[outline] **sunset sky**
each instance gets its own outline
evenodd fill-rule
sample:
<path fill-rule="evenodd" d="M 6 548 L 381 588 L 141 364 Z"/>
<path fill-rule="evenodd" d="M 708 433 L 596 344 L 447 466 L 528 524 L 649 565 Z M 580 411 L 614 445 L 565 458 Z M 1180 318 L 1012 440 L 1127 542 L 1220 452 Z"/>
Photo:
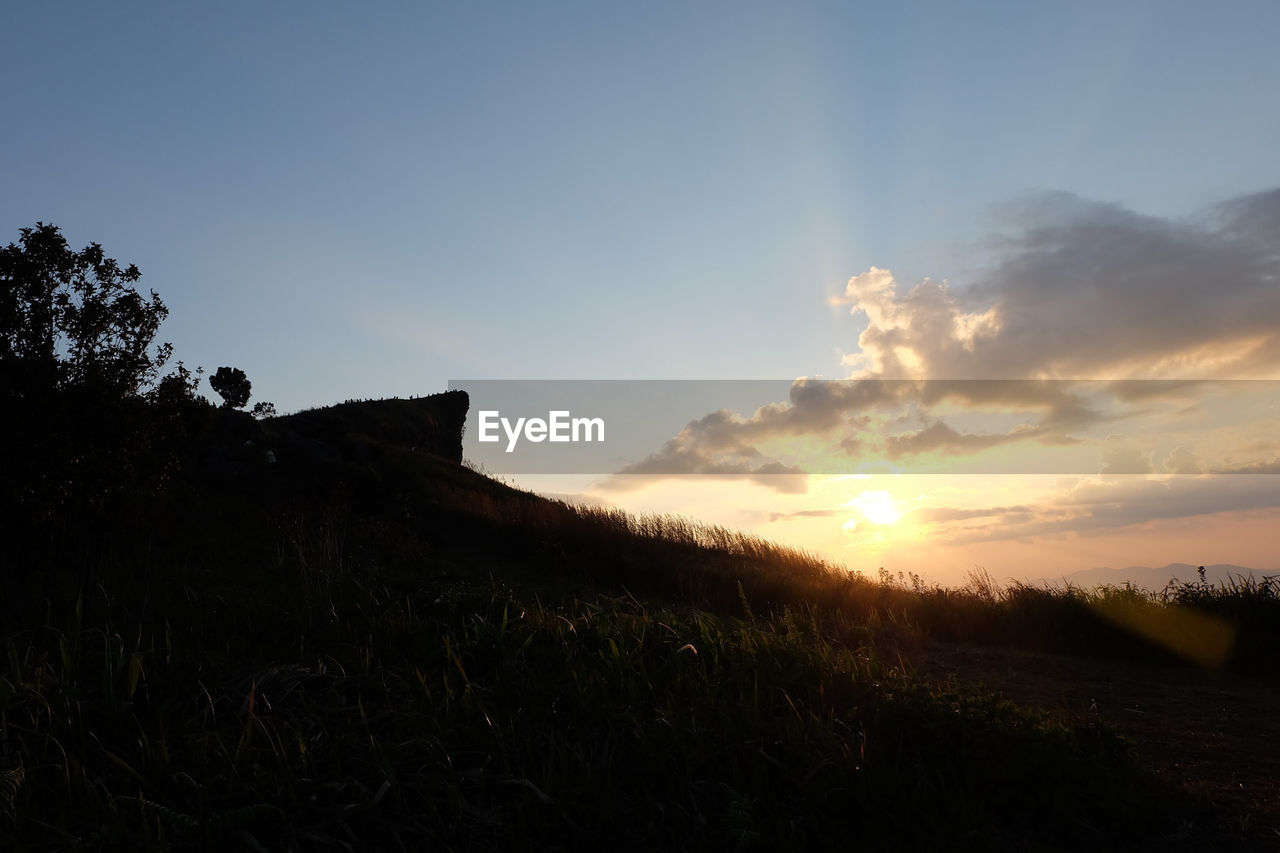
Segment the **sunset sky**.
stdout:
<path fill-rule="evenodd" d="M 189 366 L 238 366 L 284 412 L 356 398 L 433 394 L 455 379 L 782 379 L 784 394 L 757 407 L 673 410 L 673 429 L 629 462 L 637 473 L 512 478 L 531 488 L 728 524 L 820 552 L 855 569 L 911 571 L 952 583 L 979 565 L 998 577 L 1051 577 L 1096 566 L 1233 563 L 1264 569 L 1280 567 L 1272 542 L 1280 516 L 1280 396 L 1270 384 L 1223 381 L 1280 379 L 1280 125 L 1277 3 L 678 3 L 24 4 L 4 12 L 0 61 L 7 83 L 0 196 L 0 241 L 41 220 L 59 225 L 75 248 L 94 240 L 123 263 L 135 263 L 172 311 L 160 334 Z M 785 389 L 797 379 L 962 380 L 956 387 L 842 383 L 838 388 L 899 388 L 895 395 L 815 404 Z M 794 477 L 713 476 L 772 462 L 794 469 Z M 1116 380 L 1206 380 L 1202 383 L 1113 385 Z M 843 468 L 814 460 L 838 447 Z M 987 380 L 1092 380 L 1023 384 Z"/>

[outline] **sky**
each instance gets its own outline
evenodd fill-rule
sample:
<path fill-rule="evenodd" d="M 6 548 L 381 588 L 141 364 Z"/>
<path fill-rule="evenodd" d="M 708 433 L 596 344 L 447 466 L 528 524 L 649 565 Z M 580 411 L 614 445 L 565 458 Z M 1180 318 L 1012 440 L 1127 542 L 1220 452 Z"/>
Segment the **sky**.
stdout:
<path fill-rule="evenodd" d="M 1270 3 L 578 3 L 227 4 L 29 4 L 7 11 L 0 39 L 8 127 L 0 142 L 0 240 L 40 221 L 58 224 L 75 248 L 96 241 L 123 263 L 135 263 L 172 312 L 160 333 L 188 366 L 238 366 L 282 412 L 349 399 L 432 394 L 456 379 L 921 379 L 1190 380 L 1280 379 L 1279 201 L 1280 65 L 1274 49 L 1280 6 Z M 979 565 L 998 577 L 1052 575 L 1099 566 L 1228 563 L 1275 569 L 1265 535 L 1280 517 L 1270 475 L 1224 472 L 1272 462 L 1275 408 L 1263 398 L 1236 422 L 1173 428 L 1182 442 L 1168 447 L 1153 408 L 1133 430 L 1134 401 L 1112 396 L 1094 420 L 1061 421 L 1051 404 L 1020 397 L 974 421 L 976 385 L 942 400 L 895 399 L 916 420 L 889 430 L 886 411 L 840 410 L 867 436 L 914 442 L 878 468 L 824 476 L 810 471 L 788 492 L 747 478 L 657 476 L 622 489 L 615 478 L 516 481 L 640 510 L 684 513 L 800 545 L 861 570 L 885 565 L 951 582 Z M 995 475 L 1020 458 L 1041 457 L 1054 439 L 1088 446 L 1095 469 Z M 985 453 L 977 474 L 901 465 L 906 448 L 933 460 Z M 690 410 L 678 437 L 688 453 L 719 452 L 695 426 L 716 410 Z M 736 410 L 736 435 L 760 439 L 764 414 Z"/>

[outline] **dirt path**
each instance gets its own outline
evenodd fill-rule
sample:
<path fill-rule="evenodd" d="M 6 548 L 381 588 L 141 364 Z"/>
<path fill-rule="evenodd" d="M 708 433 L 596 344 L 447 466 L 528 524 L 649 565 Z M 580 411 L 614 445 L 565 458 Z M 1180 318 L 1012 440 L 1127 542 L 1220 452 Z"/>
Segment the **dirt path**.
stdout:
<path fill-rule="evenodd" d="M 1214 672 L 1032 653 L 998 648 L 928 644 L 903 652 L 903 659 L 924 679 L 961 688 L 979 687 L 1023 706 L 1041 708 L 1064 720 L 1096 719 L 1119 731 L 1132 745 L 1136 759 L 1159 776 L 1219 804 L 1233 834 L 1238 833 L 1263 849 L 1280 849 L 1280 687 L 1272 681 Z"/>

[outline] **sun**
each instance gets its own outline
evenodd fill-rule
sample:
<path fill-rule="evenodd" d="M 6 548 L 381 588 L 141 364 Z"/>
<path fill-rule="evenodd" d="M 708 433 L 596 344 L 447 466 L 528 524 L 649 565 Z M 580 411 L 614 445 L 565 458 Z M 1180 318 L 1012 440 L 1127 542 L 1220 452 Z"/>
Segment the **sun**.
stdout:
<path fill-rule="evenodd" d="M 892 497 L 887 491 L 863 491 L 848 504 L 858 509 L 865 519 L 877 525 L 891 525 L 895 523 L 901 518 L 902 514 Z"/>

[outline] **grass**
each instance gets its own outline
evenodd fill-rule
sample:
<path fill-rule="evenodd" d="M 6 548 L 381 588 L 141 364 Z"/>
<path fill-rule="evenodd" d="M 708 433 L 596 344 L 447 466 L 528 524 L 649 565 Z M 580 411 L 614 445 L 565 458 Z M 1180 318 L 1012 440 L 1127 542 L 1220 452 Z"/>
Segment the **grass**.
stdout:
<path fill-rule="evenodd" d="M 545 572 L 571 573 L 589 583 L 643 591 L 721 613 L 743 614 L 743 594 L 761 612 L 812 605 L 864 624 L 883 626 L 938 641 L 1012 645 L 1031 650 L 1271 673 L 1280 669 L 1280 578 L 1238 578 L 1216 585 L 1207 582 L 1173 583 L 1158 592 L 1111 584 L 1094 588 L 1037 586 L 1015 581 L 1003 587 L 979 570 L 961 589 L 924 584 L 918 576 L 893 576 L 882 570 L 874 579 L 832 564 L 813 555 L 750 535 L 680 517 L 631 515 L 618 510 L 573 506 L 506 490 L 490 490 L 473 496 L 467 507 L 496 528 L 513 549 Z"/>
<path fill-rule="evenodd" d="M 23 849 L 170 849 L 237 843 L 260 849 L 518 849 L 630 847 L 669 849 L 825 849 L 855 838 L 867 849 L 927 848 L 950 844 L 1075 846 L 1166 837 L 1179 818 L 1158 802 L 1115 738 L 1086 722 L 1069 728 L 992 699 L 944 693 L 918 683 L 870 644 L 846 642 L 856 629 L 812 608 L 785 609 L 774 617 L 737 618 L 622 596 L 542 598 L 544 590 L 522 590 L 502 582 L 439 577 L 426 584 L 372 585 L 354 574 L 338 579 L 321 628 L 288 577 L 210 595 L 191 582 L 173 587 L 161 621 L 140 621 L 99 594 L 31 629 L 8 630 L 0 692 L 5 762 L 0 801 L 6 840 Z"/>
<path fill-rule="evenodd" d="M 1273 581 L 1174 585 L 1163 590 L 1000 587 L 979 575 L 963 590 L 926 586 L 917 578 L 860 575 L 762 539 L 680 518 L 636 516 L 544 500 L 364 430 L 333 451 L 265 465 L 232 434 L 222 456 L 235 474 L 201 477 L 197 464 L 159 501 L 112 520 L 65 519 L 50 538 L 23 547 L 0 617 L 0 849 L 60 850 L 583 849 L 956 849 L 1202 848 L 1238 840 L 1205 803 L 1159 785 L 1132 764 L 1124 743 L 1095 719 L 1052 720 L 1039 712 L 923 682 L 900 664 L 898 644 L 918 640 L 999 643 L 1034 649 L 1275 672 L 1280 610 Z M 287 417 L 255 433 L 260 443 L 287 435 Z M 1187 636 L 1227 638 L 1215 643 L 1185 643 Z M 358 421 L 358 407 L 341 412 L 343 423 Z"/>

